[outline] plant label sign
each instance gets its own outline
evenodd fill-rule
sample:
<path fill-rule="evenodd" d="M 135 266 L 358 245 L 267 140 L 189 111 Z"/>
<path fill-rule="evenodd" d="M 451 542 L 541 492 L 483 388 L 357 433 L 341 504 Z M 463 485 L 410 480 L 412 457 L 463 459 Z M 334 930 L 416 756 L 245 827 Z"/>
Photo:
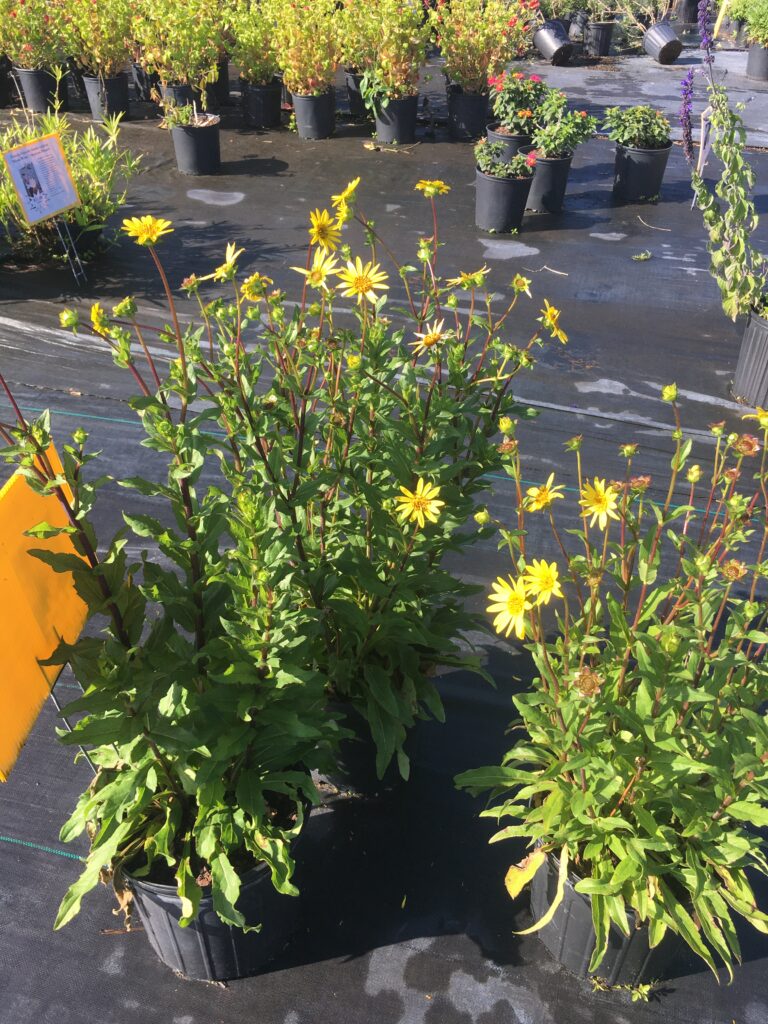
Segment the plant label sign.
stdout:
<path fill-rule="evenodd" d="M 27 222 L 32 226 L 80 205 L 80 199 L 58 134 L 51 134 L 10 149 L 2 155 Z"/>

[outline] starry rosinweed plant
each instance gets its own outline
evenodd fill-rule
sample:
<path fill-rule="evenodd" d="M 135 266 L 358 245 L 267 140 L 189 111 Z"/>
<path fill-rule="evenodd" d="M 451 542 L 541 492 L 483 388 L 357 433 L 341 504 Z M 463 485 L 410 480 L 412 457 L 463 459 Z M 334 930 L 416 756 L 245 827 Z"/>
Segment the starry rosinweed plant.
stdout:
<path fill-rule="evenodd" d="M 691 461 L 692 443 L 681 431 L 674 384 L 662 392 L 675 414 L 674 451 L 662 501 L 650 497 L 651 477 L 638 471 L 638 445 L 621 446 L 627 469 L 620 481 L 590 474 L 582 464 L 580 436 L 565 445 L 576 457 L 581 528 L 562 534 L 555 512 L 568 501 L 552 473 L 545 483 L 528 488 L 518 507 L 514 529 L 496 523 L 514 571 L 493 583 L 488 610 L 498 633 L 525 641 L 538 673 L 531 688 L 514 696 L 516 741 L 500 765 L 470 770 L 457 777 L 457 784 L 476 793 L 491 791 L 490 805 L 481 813 L 502 825 L 491 841 L 525 838 L 531 852 L 509 870 L 505 884 L 514 898 L 551 855 L 559 861 L 557 891 L 547 913 L 527 931 L 543 928 L 557 912 L 569 874 L 577 891 L 590 897 L 596 940 L 589 968 L 595 972 L 604 956 L 612 925 L 629 935 L 632 909 L 635 927 L 647 924 L 652 947 L 671 929 L 715 971 L 718 957 L 730 974 L 741 953 L 731 913 L 736 912 L 761 931 L 768 932 L 768 916 L 757 908 L 747 871 L 768 872 L 763 839 L 754 827 L 768 825 L 768 728 L 764 709 L 768 697 L 766 577 L 768 412 L 762 409 L 744 418 L 757 420 L 760 432 L 725 435 L 723 422 L 711 426 L 717 442 L 711 473 Z M 547 518 L 559 556 L 552 561 L 527 548 L 525 527 L 529 516 Z M 520 454 L 514 446 L 507 467 L 520 492 Z M 555 634 L 546 634 L 541 612 L 555 608 Z"/>

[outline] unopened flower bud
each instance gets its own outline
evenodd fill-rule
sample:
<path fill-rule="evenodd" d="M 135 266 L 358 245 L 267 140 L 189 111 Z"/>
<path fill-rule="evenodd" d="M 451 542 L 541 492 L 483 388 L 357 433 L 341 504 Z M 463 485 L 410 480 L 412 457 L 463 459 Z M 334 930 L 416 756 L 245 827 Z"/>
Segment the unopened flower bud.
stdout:
<path fill-rule="evenodd" d="M 514 429 L 514 422 L 510 417 L 502 416 L 498 422 L 500 432 L 505 435 L 513 433 Z"/>
<path fill-rule="evenodd" d="M 489 524 L 491 520 L 490 514 L 487 509 L 481 509 L 474 514 L 474 519 L 476 523 L 480 526 L 484 526 Z"/>
<path fill-rule="evenodd" d="M 60 323 L 63 328 L 76 330 L 79 325 L 79 315 L 75 310 L 69 309 L 64 309 L 59 315 L 59 319 Z"/>
<path fill-rule="evenodd" d="M 703 471 L 700 465 L 696 464 L 687 469 L 686 479 L 689 483 L 693 484 L 697 483 L 701 479 Z"/>
<path fill-rule="evenodd" d="M 677 385 L 674 383 L 664 386 L 662 389 L 662 400 L 671 403 L 677 401 L 678 393 Z"/>

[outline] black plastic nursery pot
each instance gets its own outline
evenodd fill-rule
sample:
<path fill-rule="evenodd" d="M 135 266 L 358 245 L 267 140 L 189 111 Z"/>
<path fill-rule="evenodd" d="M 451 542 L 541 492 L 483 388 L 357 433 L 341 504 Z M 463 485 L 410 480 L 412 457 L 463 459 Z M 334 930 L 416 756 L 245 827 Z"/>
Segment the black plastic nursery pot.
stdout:
<path fill-rule="evenodd" d="M 475 223 L 479 229 L 500 234 L 512 232 L 521 228 L 528 198 L 533 179 L 533 175 L 522 178 L 498 178 L 488 175 L 476 168 L 476 205 Z"/>
<path fill-rule="evenodd" d="M 750 316 L 743 336 L 732 388 L 734 396 L 753 406 L 764 408 L 768 407 L 768 320 L 753 312 Z"/>
<path fill-rule="evenodd" d="M 399 772 L 396 759 L 392 759 L 381 780 L 376 774 L 376 748 L 366 719 L 350 703 L 332 699 L 329 703 L 329 710 L 344 715 L 341 725 L 353 731 L 354 738 L 343 740 L 339 745 L 335 768 L 331 771 L 320 775 L 320 780 L 329 783 L 341 792 L 370 798 L 400 788 L 405 782 Z"/>
<path fill-rule="evenodd" d="M 217 64 L 217 77 L 211 87 L 211 91 L 220 106 L 226 106 L 230 104 L 229 61 L 225 58 Z"/>
<path fill-rule="evenodd" d="M 510 134 L 500 131 L 500 125 L 497 123 L 487 127 L 487 137 L 489 142 L 502 144 L 504 147 L 504 157 L 507 161 L 514 156 L 523 148 L 530 145 L 531 139 L 530 135 L 518 134 Z"/>
<path fill-rule="evenodd" d="M 309 140 L 330 138 L 333 134 L 335 129 L 335 91 L 333 89 L 316 96 L 308 96 L 296 94 L 292 94 L 297 133 L 301 139 Z"/>
<path fill-rule="evenodd" d="M 375 109 L 375 121 L 376 141 L 385 144 L 410 144 L 415 142 L 418 107 L 418 94 L 398 99 L 392 99 L 383 107 Z"/>
<path fill-rule="evenodd" d="M 672 27 L 666 22 L 660 22 L 648 28 L 643 37 L 643 46 L 647 54 L 662 65 L 673 64 L 681 54 L 683 48 L 683 44 Z"/>
<path fill-rule="evenodd" d="M 171 130 L 178 169 L 182 174 L 193 175 L 210 175 L 219 172 L 221 164 L 219 128 L 219 123 L 217 119 L 214 123 L 205 125 L 174 125 Z"/>
<path fill-rule="evenodd" d="M 487 94 L 464 92 L 461 87 L 454 84 L 449 86 L 447 95 L 448 101 L 448 125 L 451 138 L 457 141 L 472 141 L 478 139 L 485 133 L 488 121 L 488 98 Z"/>
<path fill-rule="evenodd" d="M 139 63 L 133 62 L 131 67 L 135 93 L 137 101 L 142 102 L 153 102 L 160 93 L 160 83 L 159 76 L 154 72 L 149 72 Z"/>
<path fill-rule="evenodd" d="M 355 118 L 361 119 L 367 117 L 367 110 L 362 96 L 361 89 L 362 74 L 350 69 L 345 69 L 345 83 L 350 111 L 350 115 Z"/>
<path fill-rule="evenodd" d="M 573 45 L 569 38 L 568 31 L 559 20 L 549 20 L 537 29 L 533 36 L 533 43 L 544 58 L 548 60 L 555 66 L 561 66 L 567 64 L 573 53 Z"/>
<path fill-rule="evenodd" d="M 281 126 L 282 82 L 275 77 L 270 84 L 262 85 L 255 85 L 241 79 L 242 112 L 245 124 L 249 127 L 257 129 L 271 129 Z"/>
<path fill-rule="evenodd" d="M 5 57 L 0 57 L 0 107 L 4 107 L 8 105 L 15 94 L 15 90 L 13 82 L 10 76 L 10 64 Z"/>
<path fill-rule="evenodd" d="M 561 213 L 563 207 L 573 154 L 564 157 L 556 158 L 537 157 L 531 188 L 527 202 L 527 209 L 537 212 Z"/>
<path fill-rule="evenodd" d="M 655 198 L 659 195 L 672 144 L 656 149 L 635 148 L 617 144 L 615 161 L 613 193 L 619 201 L 630 202 Z"/>
<path fill-rule="evenodd" d="M 569 38 L 574 41 L 582 41 L 584 36 L 584 32 L 589 21 L 589 16 L 587 12 L 583 10 L 579 10 L 572 13 L 569 28 Z"/>
<path fill-rule="evenodd" d="M 193 86 L 186 84 L 163 84 L 161 87 L 161 96 L 163 105 L 177 107 L 190 105 L 197 100 Z"/>
<path fill-rule="evenodd" d="M 679 22 L 686 24 L 692 24 L 697 22 L 698 16 L 698 0 L 678 0 L 675 9 L 676 16 Z"/>
<path fill-rule="evenodd" d="M 647 926 L 635 927 L 636 919 L 633 910 L 627 906 L 626 910 L 630 931 L 628 937 L 612 922 L 606 953 L 595 974 L 611 985 L 635 985 L 679 974 L 694 962 L 694 956 L 677 936 L 670 934 L 654 949 L 650 948 Z M 576 892 L 574 886 L 579 881 L 574 875 L 566 880 L 564 896 L 551 921 L 536 933 L 552 956 L 569 971 L 583 979 L 590 975 L 588 968 L 596 939 L 589 896 Z M 551 856 L 533 878 L 531 889 L 531 909 L 535 922 L 542 917 L 553 901 L 557 887 L 557 859 Z"/>
<path fill-rule="evenodd" d="M 108 78 L 102 78 L 95 76 L 84 76 L 84 83 L 92 119 L 96 122 L 102 122 L 105 116 L 120 114 L 127 118 L 129 110 L 129 84 L 128 77 L 123 71 L 116 76 Z"/>
<path fill-rule="evenodd" d="M 749 46 L 746 71 L 747 76 L 753 80 L 768 81 L 768 48 L 757 44 Z"/>
<path fill-rule="evenodd" d="M 198 917 L 183 929 L 180 925 L 181 903 L 174 885 L 160 884 L 129 877 L 129 883 L 141 921 L 153 950 L 161 961 L 173 970 L 193 980 L 222 981 L 251 976 L 259 971 L 283 950 L 296 930 L 300 919 L 300 899 L 278 893 L 273 885 L 270 871 L 266 864 L 259 864 L 244 876 L 236 909 L 240 911 L 249 925 L 262 925 L 260 932 L 247 932 L 223 923 L 215 913 L 210 889 L 203 890 Z"/>
<path fill-rule="evenodd" d="M 615 26 L 615 22 L 593 22 L 589 21 L 583 32 L 584 46 L 587 55 L 594 57 L 600 57 L 609 55 Z"/>
<path fill-rule="evenodd" d="M 45 69 L 27 69 L 14 67 L 13 72 L 20 86 L 25 106 L 32 112 L 43 113 L 53 109 L 56 97 L 56 78 L 51 72 Z M 59 88 L 59 97 L 62 102 L 62 110 L 67 108 L 67 94 L 65 80 L 62 79 Z"/>

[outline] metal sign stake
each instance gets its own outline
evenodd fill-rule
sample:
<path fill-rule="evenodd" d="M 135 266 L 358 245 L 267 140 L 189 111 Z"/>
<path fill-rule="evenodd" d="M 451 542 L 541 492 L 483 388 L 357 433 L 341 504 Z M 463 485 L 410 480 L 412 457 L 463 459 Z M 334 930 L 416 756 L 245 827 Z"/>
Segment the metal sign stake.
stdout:
<path fill-rule="evenodd" d="M 53 217 L 53 222 L 55 226 L 65 254 L 77 284 L 81 286 L 87 282 L 87 273 L 82 263 L 74 240 L 72 236 L 68 222 L 58 217 Z"/>

